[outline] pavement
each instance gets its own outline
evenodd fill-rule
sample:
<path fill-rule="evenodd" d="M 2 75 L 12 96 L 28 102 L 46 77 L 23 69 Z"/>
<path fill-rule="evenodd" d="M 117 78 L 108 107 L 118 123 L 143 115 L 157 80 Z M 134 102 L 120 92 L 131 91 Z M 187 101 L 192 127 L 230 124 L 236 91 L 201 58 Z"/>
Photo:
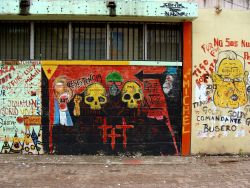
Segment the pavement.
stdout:
<path fill-rule="evenodd" d="M 0 154 L 0 188 L 13 187 L 55 187 L 72 188 L 77 187 L 96 188 L 130 188 L 185 187 L 200 187 L 205 188 L 209 187 L 214 188 L 234 187 L 241 188 L 250 187 L 250 157 L 241 155 L 229 156 L 191 156 L 187 157 L 175 156 L 142 156 L 138 155 L 132 156 L 87 156 L 83 155 L 79 156 L 65 155 L 28 155 Z"/>

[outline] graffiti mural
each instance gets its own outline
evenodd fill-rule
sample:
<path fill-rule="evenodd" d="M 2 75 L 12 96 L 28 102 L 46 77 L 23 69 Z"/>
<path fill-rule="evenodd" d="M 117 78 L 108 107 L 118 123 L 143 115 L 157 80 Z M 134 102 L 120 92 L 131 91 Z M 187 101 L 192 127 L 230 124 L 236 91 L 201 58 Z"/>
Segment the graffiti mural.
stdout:
<path fill-rule="evenodd" d="M 50 102 L 45 104 L 44 108 L 49 108 L 49 115 L 50 133 L 49 144 L 50 152 L 54 152 L 60 154 L 96 154 L 100 153 L 109 154 L 129 153 L 134 154 L 138 152 L 145 154 L 155 154 L 159 155 L 170 154 L 179 154 L 180 150 L 181 126 L 181 67 L 155 66 L 138 66 L 126 65 L 120 66 L 112 65 L 84 65 L 84 63 L 77 65 L 59 65 L 51 65 L 45 62 L 43 66 L 44 75 L 42 79 L 48 83 L 48 92 L 43 89 L 43 97 L 47 96 Z"/>
<path fill-rule="evenodd" d="M 5 61 L 0 63 L 0 153 L 11 153 L 34 154 L 43 154 L 42 130 L 41 127 L 41 88 L 41 67 L 40 62 L 36 61 Z"/>
<path fill-rule="evenodd" d="M 217 64 L 217 71 L 213 74 L 212 75 L 213 85 L 215 86 L 215 90 L 213 98 L 214 100 L 214 104 L 217 106 L 224 108 L 232 108 L 234 109 L 244 105 L 247 103 L 247 98 L 246 85 L 248 77 L 248 72 L 243 70 L 245 70 L 245 63 L 243 58 L 235 53 L 236 52 L 231 51 L 227 50 L 229 51 L 224 51 L 220 52 L 218 57 Z"/>
<path fill-rule="evenodd" d="M 193 74 L 193 79 L 195 83 L 194 89 L 193 108 L 193 133 L 195 136 L 191 138 L 197 142 L 202 142 L 202 145 L 208 147 L 199 148 L 199 152 L 214 153 L 229 153 L 242 151 L 244 147 L 240 144 L 232 148 L 226 146 L 234 140 L 239 139 L 236 143 L 244 142 L 248 139 L 250 132 L 248 121 L 250 113 L 248 112 L 250 88 L 249 69 L 249 57 L 248 59 L 249 47 L 245 45 L 247 40 L 234 40 L 230 38 L 221 39 L 216 37 L 215 36 L 211 42 L 201 44 L 200 49 L 202 59 L 199 64 L 194 65 Z M 209 143 L 214 143 L 218 143 L 216 147 L 209 147 Z"/>

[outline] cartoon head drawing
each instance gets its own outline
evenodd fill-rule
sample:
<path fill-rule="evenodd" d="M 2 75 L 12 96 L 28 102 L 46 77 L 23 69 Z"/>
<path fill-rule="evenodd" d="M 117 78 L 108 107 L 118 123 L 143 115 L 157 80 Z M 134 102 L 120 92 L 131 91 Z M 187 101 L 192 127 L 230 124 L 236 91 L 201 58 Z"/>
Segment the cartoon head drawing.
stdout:
<path fill-rule="evenodd" d="M 227 50 L 229 51 L 224 51 L 219 53 L 218 61 L 217 62 L 216 69 L 217 73 L 213 73 L 212 76 L 213 83 L 216 87 L 214 94 L 214 104 L 217 106 L 224 108 L 232 108 L 234 109 L 244 105 L 247 103 L 246 85 L 248 76 L 248 72 L 244 70 L 244 59 L 240 56 L 235 53 L 236 52 L 231 51 Z"/>
<path fill-rule="evenodd" d="M 67 78 L 63 76 L 60 76 L 56 78 L 54 82 L 54 89 L 55 97 L 57 100 L 59 104 L 60 111 L 67 111 L 67 103 L 71 100 L 73 96 L 73 92 L 72 91 L 67 85 Z"/>
<path fill-rule="evenodd" d="M 115 71 L 110 73 L 109 73 L 106 78 L 106 81 L 109 88 L 108 87 L 109 91 L 109 94 L 112 96 L 117 96 L 121 91 L 121 87 L 123 80 L 123 79 L 120 73 Z"/>

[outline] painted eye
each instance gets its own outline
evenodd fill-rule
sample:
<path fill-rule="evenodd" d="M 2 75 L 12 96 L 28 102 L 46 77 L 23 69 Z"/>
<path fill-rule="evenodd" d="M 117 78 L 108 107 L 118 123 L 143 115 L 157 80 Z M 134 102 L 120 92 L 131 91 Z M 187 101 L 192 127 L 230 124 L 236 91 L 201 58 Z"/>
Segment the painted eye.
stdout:
<path fill-rule="evenodd" d="M 133 99 L 140 99 L 140 93 L 135 93 L 133 97 L 135 98 Z"/>
<path fill-rule="evenodd" d="M 88 102 L 93 102 L 94 100 L 94 98 L 92 97 L 87 97 L 86 100 Z"/>
<path fill-rule="evenodd" d="M 105 98 L 101 97 L 98 97 L 99 102 L 102 102 L 100 103 L 105 102 Z"/>
<path fill-rule="evenodd" d="M 235 78 L 234 81 L 237 82 L 241 82 L 242 80 L 242 78 Z"/>
<path fill-rule="evenodd" d="M 223 81 L 226 82 L 231 82 L 231 79 L 229 78 L 224 78 Z"/>
<path fill-rule="evenodd" d="M 129 94 L 125 94 L 124 97 L 125 100 L 130 100 L 130 98 L 131 98 Z"/>

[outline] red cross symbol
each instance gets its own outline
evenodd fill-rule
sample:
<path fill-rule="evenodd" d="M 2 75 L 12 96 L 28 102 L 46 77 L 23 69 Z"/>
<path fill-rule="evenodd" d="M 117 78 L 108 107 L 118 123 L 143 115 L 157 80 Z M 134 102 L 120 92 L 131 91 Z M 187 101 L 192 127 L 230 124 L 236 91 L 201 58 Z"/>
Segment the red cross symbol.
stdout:
<path fill-rule="evenodd" d="M 123 121 L 122 125 L 116 125 L 117 130 L 118 129 L 122 129 L 123 142 L 123 146 L 126 150 L 127 141 L 127 137 L 126 133 L 127 129 L 134 128 L 134 126 L 132 125 L 126 125 L 126 122 L 124 116 L 122 120 Z"/>
<path fill-rule="evenodd" d="M 103 138 L 103 143 L 106 143 L 107 141 L 107 130 L 112 128 L 112 126 L 111 125 L 107 125 L 106 121 L 106 117 L 105 119 L 104 117 L 103 124 L 104 125 L 98 126 L 98 129 L 102 129 L 103 131 L 103 135 L 102 140 Z"/>
<path fill-rule="evenodd" d="M 121 137 L 121 135 L 120 134 L 116 134 L 115 129 L 116 128 L 112 128 L 111 132 L 112 133 L 107 136 L 111 138 L 111 144 L 112 150 L 114 150 L 116 142 L 116 138 Z"/>

